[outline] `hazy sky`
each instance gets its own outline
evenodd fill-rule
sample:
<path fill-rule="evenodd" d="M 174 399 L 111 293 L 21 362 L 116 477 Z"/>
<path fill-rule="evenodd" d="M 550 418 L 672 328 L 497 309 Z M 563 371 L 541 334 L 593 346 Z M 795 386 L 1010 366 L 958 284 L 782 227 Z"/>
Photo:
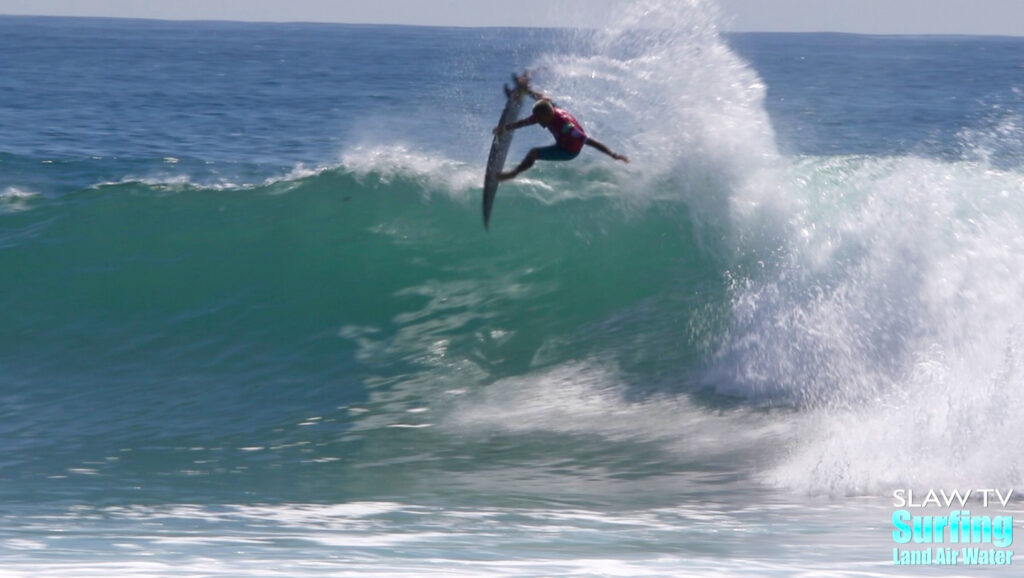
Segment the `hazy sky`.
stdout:
<path fill-rule="evenodd" d="M 154 2 L 139 0 L 0 0 L 0 14 L 24 14 L 127 17 L 134 18 L 385 23 L 466 26 L 492 26 L 597 25 L 597 16 L 605 12 L 610 4 L 624 0 L 389 0 L 185 0 Z M 880 34 L 978 34 L 1024 35 L 1024 0 L 719 0 L 725 29 L 779 31 L 835 31 Z M 556 5 L 558 18 L 545 18 L 545 8 L 550 5 Z"/>

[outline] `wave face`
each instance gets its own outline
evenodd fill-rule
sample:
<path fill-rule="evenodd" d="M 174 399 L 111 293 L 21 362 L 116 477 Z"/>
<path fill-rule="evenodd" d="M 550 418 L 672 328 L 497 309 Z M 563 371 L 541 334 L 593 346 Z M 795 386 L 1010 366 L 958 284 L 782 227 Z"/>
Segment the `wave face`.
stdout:
<path fill-rule="evenodd" d="M 346 503 L 381 509 L 373 523 L 395 524 L 431 506 L 496 508 L 477 520 L 486 527 L 507 508 L 645 509 L 725 495 L 755 504 L 786 494 L 879 496 L 898 486 L 1003 487 L 1021 483 L 1024 455 L 1010 442 L 1024 434 L 1020 296 L 1024 293 L 1024 101 L 1011 73 L 1021 44 L 1017 39 L 879 39 L 840 36 L 720 35 L 712 3 L 641 1 L 618 5 L 601 30 L 534 31 L 222 25 L 207 46 L 187 24 L 148 24 L 161 50 L 136 53 L 83 100 L 61 93 L 60 124 L 45 113 L 50 93 L 40 90 L 27 118 L 43 127 L 24 142 L 0 139 L 0 416 L 7 443 L 0 471 L 0 494 L 13 503 L 133 504 L 116 515 L 161 518 L 175 506 L 145 510 L 145 504 L 239 504 L 221 517 L 249 518 L 251 504 Z M 545 163 L 499 191 L 489 233 L 481 225 L 479 190 L 491 123 L 502 103 L 496 74 L 527 62 L 537 83 L 580 118 L 590 133 L 634 160 L 624 167 L 591 151 L 573 163 Z M 108 38 L 107 52 L 148 37 L 137 29 L 120 41 L 103 31 L 129 25 L 96 20 L 83 28 L 31 19 L 36 35 L 61 37 L 72 46 Z M 348 62 L 304 72 L 294 63 L 360 49 L 375 63 L 422 49 L 422 66 L 396 60 L 379 72 Z M 137 90 L 154 82 L 189 87 L 191 59 L 254 90 L 239 94 L 218 80 L 172 97 Z M 121 132 L 103 99 L 123 99 L 120 111 L 150 102 L 150 117 L 127 117 Z M 892 78 L 860 83 L 889 66 L 922 83 L 919 93 Z M 208 97 L 226 109 L 195 124 L 184 123 Z M 509 158 L 548 138 L 524 128 Z M 878 120 L 880 109 L 930 111 L 940 118 L 897 115 Z M 238 60 L 254 36 L 268 39 L 251 60 Z M 969 87 L 945 81 L 964 69 L 979 76 Z"/>
<path fill-rule="evenodd" d="M 375 397 L 400 396 L 409 409 L 443 403 L 448 389 L 471 389 L 503 379 L 572 366 L 590 358 L 656 376 L 670 389 L 677 377 L 694 373 L 712 343 L 702 333 L 728 305 L 719 265 L 697 247 L 683 208 L 670 200 L 632 207 L 601 191 L 612 185 L 594 177 L 580 180 L 568 170 L 500 198 L 500 227 L 483 234 L 475 186 L 459 188 L 472 169 L 455 163 L 420 174 L 404 152 L 391 151 L 364 173 L 344 166 L 297 173 L 258 185 L 225 189 L 182 183 L 125 182 L 105 185 L 58 198 L 17 194 L 5 195 L 3 268 L 19 274 L 4 277 L 4 309 L 9 312 L 3 341 L 12 407 L 50 408 L 54 412 L 10 412 L 20 430 L 35 433 L 26 440 L 25 455 L 47 455 L 23 465 L 47 470 L 91 451 L 100 462 L 124 449 L 136 452 L 233 445 L 233 449 L 276 446 L 287 455 L 290 438 L 322 429 L 324 443 L 309 458 L 338 458 L 370 419 L 353 408 L 358 404 L 378 405 L 376 420 L 400 422 L 408 415 Z M 550 197 L 549 183 L 591 191 L 573 198 Z M 138 464 L 138 475 L 157 475 L 167 464 L 157 461 Z M 291 457 L 277 456 L 267 467 L 305 458 L 305 449 Z M 127 457 L 103 466 L 120 470 Z"/>

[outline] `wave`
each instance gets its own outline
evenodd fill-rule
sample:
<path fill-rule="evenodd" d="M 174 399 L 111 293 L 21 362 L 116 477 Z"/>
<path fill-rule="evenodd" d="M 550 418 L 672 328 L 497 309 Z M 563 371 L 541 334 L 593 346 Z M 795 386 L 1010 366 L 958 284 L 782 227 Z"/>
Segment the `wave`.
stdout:
<path fill-rule="evenodd" d="M 438 427 L 459 438 L 489 431 L 517 435 L 595 436 L 609 444 L 654 444 L 679 460 L 729 461 L 787 448 L 758 478 L 813 493 L 869 493 L 895 483 L 1016 483 L 1020 468 L 1018 452 L 996 442 L 1020 435 L 1020 319 L 1013 304 L 1024 289 L 1020 191 L 1024 175 L 971 161 L 949 162 L 919 158 L 828 157 L 793 159 L 735 185 L 736 200 L 777 194 L 793 212 L 761 211 L 746 202 L 733 204 L 726 223 L 671 195 L 684 185 L 666 176 L 645 202 L 615 194 L 615 176 L 598 166 L 540 168 L 532 179 L 502 189 L 492 233 L 483 232 L 471 166 L 394 151 L 367 154 L 356 165 L 305 169 L 237 188 L 208 187 L 185 180 L 110 183 L 66 197 L 12 195 L 24 209 L 3 214 L 4 270 L 19 272 L 3 290 L 10 331 L 4 345 L 13 375 L 92 373 L 96 363 L 141 379 L 161 379 L 173 358 L 178 382 L 171 397 L 183 397 L 181 424 L 158 418 L 167 437 L 218 419 L 225 404 L 265 417 L 274 386 L 242 402 L 229 400 L 243 383 L 310 381 L 295 403 L 277 409 L 301 414 L 301 400 L 323 395 L 332 379 L 373 379 L 336 397 L 338 406 L 371 408 L 350 420 L 356 432 L 399 426 Z M 196 412 L 197 386 L 216 376 L 227 383 L 210 409 Z M 126 407 L 128 429 L 159 415 Z M 256 417 L 237 424 L 239 432 L 266 426 Z M 715 430 L 748 433 L 724 445 Z M 970 464 L 950 472 L 951 462 Z"/>
<path fill-rule="evenodd" d="M 853 493 L 876 491 L 893 484 L 1018 483 L 1021 475 L 1021 455 L 994 440 L 1020 433 L 1019 330 L 1024 319 L 1014 313 L 1013 302 L 1024 288 L 1020 258 L 1024 206 L 1012 191 L 1022 190 L 1024 175 L 975 162 L 949 162 L 909 157 L 816 159 L 804 161 L 797 171 L 812 177 L 798 179 L 791 188 L 803 205 L 790 222 L 787 247 L 761 277 L 744 280 L 736 290 L 732 335 L 722 352 L 718 368 L 730 376 L 723 378 L 747 394 L 797 400 L 815 410 L 788 459 L 773 476 L 782 483 L 814 491 Z"/>
<path fill-rule="evenodd" d="M 630 151 L 634 163 L 621 171 L 597 158 L 535 168 L 525 179 L 501 186 L 489 234 L 481 225 L 477 166 L 406 146 L 351 145 L 334 164 L 267 171 L 195 172 L 201 161 L 159 159 L 160 171 L 106 164 L 73 192 L 27 195 L 12 187 L 0 194 L 0 269 L 17 272 L 0 282 L 0 306 L 11 313 L 1 342 L 13 397 L 44 406 L 70 388 L 78 405 L 64 409 L 82 444 L 134 439 L 168 447 L 237 448 L 230 465 L 311 460 L 362 460 L 359 466 L 439 461 L 458 470 L 459 450 L 482 436 L 516 435 L 526 454 L 547 456 L 550 435 L 582 440 L 587 466 L 609 463 L 654 476 L 661 468 L 755 469 L 752 479 L 812 493 L 873 493 L 894 484 L 1017 484 L 1024 468 L 1020 452 L 1004 442 L 1023 433 L 1019 297 L 1024 291 L 1024 176 L 1012 161 L 1015 144 L 998 133 L 963 133 L 982 152 L 968 159 L 852 156 L 785 157 L 777 151 L 759 76 L 723 44 L 706 3 L 638 2 L 615 8 L 618 25 L 580 34 L 576 52 L 540 57 L 537 79 L 611 147 Z M 645 444 L 659 448 L 656 459 L 637 449 Z"/>

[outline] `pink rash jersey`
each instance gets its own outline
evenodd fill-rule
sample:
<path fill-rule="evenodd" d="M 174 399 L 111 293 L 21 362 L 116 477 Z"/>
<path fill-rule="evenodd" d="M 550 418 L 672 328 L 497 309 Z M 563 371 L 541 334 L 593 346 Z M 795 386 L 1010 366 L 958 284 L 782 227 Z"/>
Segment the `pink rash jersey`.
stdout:
<path fill-rule="evenodd" d="M 587 136 L 581 125 L 569 112 L 555 107 L 554 112 L 555 116 L 553 120 L 546 125 L 541 124 L 551 132 L 555 139 L 557 144 L 568 151 L 574 153 L 580 152 L 587 140 Z M 534 114 L 529 117 L 530 124 L 539 123 Z"/>

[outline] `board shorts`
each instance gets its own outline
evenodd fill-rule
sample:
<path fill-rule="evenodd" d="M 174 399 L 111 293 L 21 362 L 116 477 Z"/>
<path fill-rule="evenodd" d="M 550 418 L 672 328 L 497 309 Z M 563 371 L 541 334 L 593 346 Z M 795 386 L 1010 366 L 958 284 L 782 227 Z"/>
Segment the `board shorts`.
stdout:
<path fill-rule="evenodd" d="M 567 161 L 575 159 L 579 155 L 581 151 L 572 152 L 556 144 L 548 146 L 536 148 L 537 158 L 539 160 L 550 161 Z"/>

